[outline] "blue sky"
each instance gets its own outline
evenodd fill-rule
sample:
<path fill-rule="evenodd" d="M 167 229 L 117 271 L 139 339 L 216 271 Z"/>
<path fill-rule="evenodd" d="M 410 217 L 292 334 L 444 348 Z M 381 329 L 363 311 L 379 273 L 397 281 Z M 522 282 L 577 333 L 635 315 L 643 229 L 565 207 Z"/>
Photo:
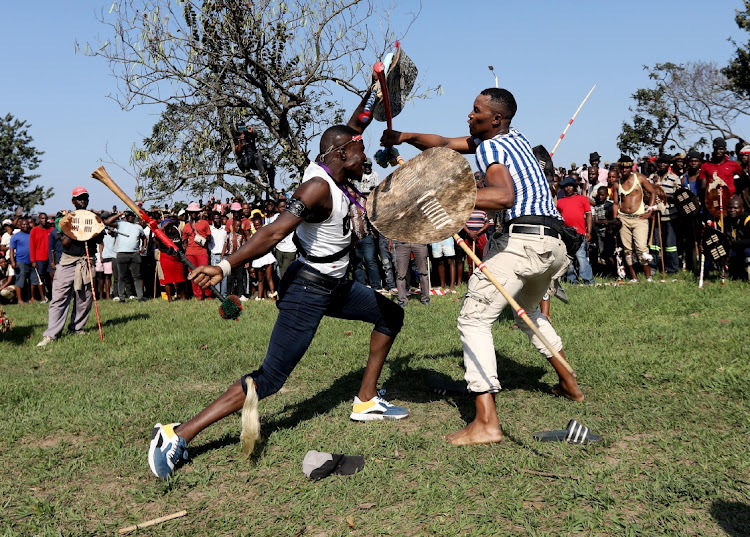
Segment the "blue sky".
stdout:
<path fill-rule="evenodd" d="M 487 65 L 493 65 L 501 84 L 513 92 L 520 107 L 513 124 L 535 144 L 543 144 L 550 150 L 590 87 L 598 85 L 555 154 L 556 166 L 585 162 L 592 151 L 598 151 L 606 161 L 618 158 L 616 139 L 623 121 L 630 119 L 631 93 L 650 84 L 642 66 L 668 61 L 714 60 L 724 65 L 733 52 L 729 36 L 746 43 L 748 37 L 734 23 L 734 11 L 742 5 L 740 0 L 670 2 L 657 0 L 621 3 L 596 1 L 547 1 L 467 3 L 423 0 L 422 12 L 401 45 L 419 67 L 424 87 L 443 85 L 443 95 L 411 103 L 394 121 L 394 129 L 457 136 L 467 134 L 466 118 L 476 93 L 495 84 Z M 38 184 L 55 187 L 55 196 L 43 204 L 47 212 L 69 207 L 72 187 L 84 184 L 91 193 L 91 208 L 107 208 L 119 201 L 89 174 L 107 158 L 107 148 L 117 161 L 127 164 L 131 147 L 145 136 L 161 110 L 147 107 L 126 112 L 106 96 L 115 90 L 115 83 L 104 60 L 76 55 L 73 42 L 95 42 L 98 35 L 106 36 L 106 29 L 96 21 L 97 11 L 108 11 L 111 3 L 91 0 L 60 2 L 29 0 L 25 2 L 6 2 L 2 8 L 0 112 L 28 121 L 37 148 L 44 151 Z M 135 183 L 126 173 L 107 163 L 107 169 L 125 191 L 133 194 Z M 374 153 L 384 124 L 376 123 L 367 130 L 368 153 Z M 415 0 L 401 0 L 399 12 L 414 11 Z M 350 110 L 356 103 L 352 96 L 343 101 Z M 405 147 L 402 152 L 407 158 L 416 153 Z M 739 130 L 750 136 L 750 123 Z M 378 168 L 382 178 L 388 173 Z"/>

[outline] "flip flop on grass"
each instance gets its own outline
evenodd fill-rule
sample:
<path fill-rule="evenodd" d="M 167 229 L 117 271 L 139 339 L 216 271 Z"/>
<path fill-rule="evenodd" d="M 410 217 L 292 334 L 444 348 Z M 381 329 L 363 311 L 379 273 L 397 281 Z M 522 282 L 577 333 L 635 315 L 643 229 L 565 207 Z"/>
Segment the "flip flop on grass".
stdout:
<path fill-rule="evenodd" d="M 597 443 L 602 440 L 602 436 L 591 433 L 588 428 L 583 426 L 575 420 L 571 420 L 565 430 L 557 430 L 537 432 L 533 436 L 534 439 L 542 442 L 566 442 L 576 444 L 582 444 Z"/>

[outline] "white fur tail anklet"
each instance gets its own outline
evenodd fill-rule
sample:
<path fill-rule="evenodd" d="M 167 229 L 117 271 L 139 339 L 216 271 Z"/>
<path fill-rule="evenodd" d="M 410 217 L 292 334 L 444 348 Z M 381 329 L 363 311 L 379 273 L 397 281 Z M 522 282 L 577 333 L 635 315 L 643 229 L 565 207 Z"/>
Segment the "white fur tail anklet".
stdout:
<path fill-rule="evenodd" d="M 242 446 L 242 450 L 246 457 L 250 457 L 254 449 L 255 445 L 260 439 L 260 422 L 258 408 L 258 397 L 254 382 L 251 377 L 247 377 L 245 381 L 247 391 L 241 414 L 241 419 L 242 427 L 240 437 Z"/>

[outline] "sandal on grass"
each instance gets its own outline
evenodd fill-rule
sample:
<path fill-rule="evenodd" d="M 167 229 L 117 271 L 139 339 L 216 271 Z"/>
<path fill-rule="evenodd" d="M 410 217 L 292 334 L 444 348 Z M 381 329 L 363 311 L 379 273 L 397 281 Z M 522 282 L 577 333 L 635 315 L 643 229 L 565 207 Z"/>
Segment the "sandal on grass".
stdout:
<path fill-rule="evenodd" d="M 534 439 L 542 442 L 566 442 L 574 444 L 583 444 L 596 443 L 602 440 L 602 436 L 591 433 L 588 427 L 583 426 L 575 420 L 570 420 L 565 430 L 557 430 L 537 432 L 533 436 Z"/>

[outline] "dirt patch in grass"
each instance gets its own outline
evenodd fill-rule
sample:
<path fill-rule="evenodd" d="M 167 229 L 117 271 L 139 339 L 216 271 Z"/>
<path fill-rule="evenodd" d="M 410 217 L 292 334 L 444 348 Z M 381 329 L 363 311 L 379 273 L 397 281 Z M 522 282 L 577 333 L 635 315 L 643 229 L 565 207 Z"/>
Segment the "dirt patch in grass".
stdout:
<path fill-rule="evenodd" d="M 42 448 L 54 448 L 64 444 L 69 444 L 74 447 L 82 447 L 93 444 L 97 441 L 97 437 L 58 432 L 58 433 L 48 435 L 40 439 L 35 439 L 31 434 L 24 437 L 18 442 L 23 446 L 34 446 Z"/>

